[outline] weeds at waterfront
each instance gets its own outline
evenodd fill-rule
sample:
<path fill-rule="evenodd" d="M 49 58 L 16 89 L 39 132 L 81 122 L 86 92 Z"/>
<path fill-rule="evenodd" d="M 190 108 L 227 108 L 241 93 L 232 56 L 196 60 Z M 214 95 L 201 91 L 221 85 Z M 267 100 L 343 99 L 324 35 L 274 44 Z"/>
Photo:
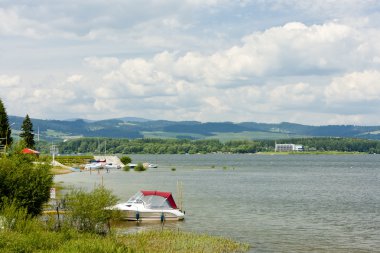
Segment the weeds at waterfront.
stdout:
<path fill-rule="evenodd" d="M 249 245 L 232 241 L 233 240 L 205 235 L 199 235 L 191 233 L 172 231 L 150 231 L 120 236 L 112 234 L 106 236 L 102 236 L 90 233 L 81 233 L 73 229 L 65 228 L 57 232 L 44 229 L 35 225 L 33 233 L 28 232 L 18 231 L 0 230 L 0 251 L 5 253 L 16 252 L 38 252 L 45 253 L 56 252 L 60 253 L 73 252 L 81 253 L 88 252 L 100 252 L 109 253 L 120 252 L 176 252 L 190 253 L 203 252 L 245 252 L 249 249 Z"/>
<path fill-rule="evenodd" d="M 126 245 L 121 242 L 118 242 L 114 236 L 105 236 L 107 237 L 89 233 L 80 233 L 72 229 L 64 229 L 58 232 L 51 231 L 42 229 L 41 227 L 35 227 L 32 233 L 28 233 L 17 231 L 0 231 L 0 251 L 5 253 L 16 252 L 63 252 L 76 252 L 80 253 L 89 252 L 131 252 Z"/>
<path fill-rule="evenodd" d="M 212 252 L 216 253 L 221 252 L 245 252 L 249 249 L 249 245 L 247 244 L 236 242 L 229 239 L 207 235 L 203 235 L 185 232 L 169 230 L 165 230 L 163 231 L 145 231 L 141 233 L 130 234 L 120 238 L 130 249 L 136 252 L 192 252 Z"/>

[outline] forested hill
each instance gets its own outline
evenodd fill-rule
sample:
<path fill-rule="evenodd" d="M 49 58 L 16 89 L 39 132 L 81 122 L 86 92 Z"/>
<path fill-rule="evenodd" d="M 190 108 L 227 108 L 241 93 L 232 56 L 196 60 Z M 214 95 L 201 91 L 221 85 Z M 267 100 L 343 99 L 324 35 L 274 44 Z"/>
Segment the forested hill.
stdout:
<path fill-rule="evenodd" d="M 127 138 L 131 139 L 142 138 L 167 138 L 199 140 L 204 139 L 218 139 L 222 141 L 233 140 L 256 140 L 267 139 L 271 140 L 282 139 L 310 137 L 346 137 L 368 139 L 380 139 L 380 126 L 329 125 L 323 126 L 311 126 L 292 123 L 285 123 L 273 124 L 249 122 L 236 123 L 230 122 L 208 122 L 204 123 L 195 121 L 180 121 L 150 120 L 138 118 L 125 118 L 94 121 L 80 119 L 63 121 L 61 120 L 45 120 L 32 118 L 35 134 L 40 133 L 40 139 L 45 140 L 64 140 L 82 137 L 94 137 Z M 15 135 L 20 128 L 23 120 L 22 117 L 13 116 L 9 116 L 9 121 L 15 124 L 11 127 Z"/>

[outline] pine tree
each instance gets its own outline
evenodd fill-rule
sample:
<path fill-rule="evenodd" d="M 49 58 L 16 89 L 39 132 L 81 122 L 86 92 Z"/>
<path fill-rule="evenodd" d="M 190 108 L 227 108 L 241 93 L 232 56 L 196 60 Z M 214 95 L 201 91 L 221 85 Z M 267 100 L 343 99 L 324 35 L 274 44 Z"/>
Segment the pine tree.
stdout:
<path fill-rule="evenodd" d="M 11 131 L 10 127 L 7 113 L 3 103 L 1 99 L 0 100 L 0 146 L 4 147 L 5 145 L 10 146 L 12 143 Z"/>
<path fill-rule="evenodd" d="M 20 136 L 24 141 L 26 145 L 26 147 L 34 149 L 35 147 L 34 135 L 33 130 L 33 125 L 28 115 L 29 114 L 27 114 L 22 123 Z"/>

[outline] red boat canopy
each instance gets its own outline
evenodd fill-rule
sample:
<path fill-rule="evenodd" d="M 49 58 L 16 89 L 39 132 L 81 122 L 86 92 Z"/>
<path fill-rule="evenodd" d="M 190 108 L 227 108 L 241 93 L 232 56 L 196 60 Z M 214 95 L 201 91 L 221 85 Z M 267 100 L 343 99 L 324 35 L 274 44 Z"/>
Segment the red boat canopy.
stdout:
<path fill-rule="evenodd" d="M 144 196 L 160 196 L 166 198 L 168 202 L 173 209 L 178 209 L 171 192 L 152 191 L 151 191 L 141 191 Z"/>
<path fill-rule="evenodd" d="M 38 155 L 41 153 L 37 151 L 32 149 L 26 148 L 25 147 L 22 151 L 23 154 L 33 154 Z"/>

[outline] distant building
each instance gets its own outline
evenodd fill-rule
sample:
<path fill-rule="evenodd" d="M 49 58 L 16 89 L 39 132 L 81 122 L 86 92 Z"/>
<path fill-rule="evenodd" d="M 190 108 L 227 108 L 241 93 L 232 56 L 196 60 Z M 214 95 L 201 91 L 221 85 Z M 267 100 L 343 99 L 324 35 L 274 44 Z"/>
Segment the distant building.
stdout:
<path fill-rule="evenodd" d="M 304 149 L 302 145 L 290 144 L 275 144 L 275 152 L 281 152 L 298 151 L 303 151 Z"/>

